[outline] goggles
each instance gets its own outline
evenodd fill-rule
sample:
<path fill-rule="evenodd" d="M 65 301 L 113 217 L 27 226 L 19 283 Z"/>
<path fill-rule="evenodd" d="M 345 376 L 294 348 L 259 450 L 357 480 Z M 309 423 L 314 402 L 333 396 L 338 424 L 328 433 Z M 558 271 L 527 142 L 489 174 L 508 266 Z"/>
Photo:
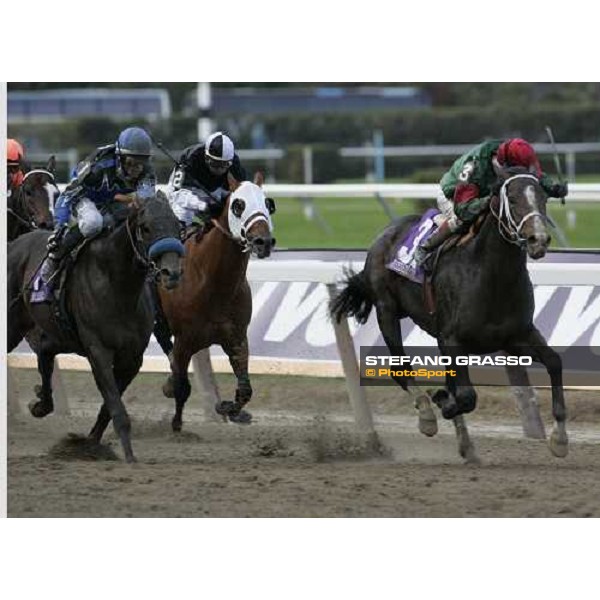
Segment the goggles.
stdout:
<path fill-rule="evenodd" d="M 233 161 L 221 161 L 213 159 L 209 157 L 206 157 L 206 163 L 210 170 L 214 173 L 218 174 L 222 174 L 226 173 L 231 166 Z"/>

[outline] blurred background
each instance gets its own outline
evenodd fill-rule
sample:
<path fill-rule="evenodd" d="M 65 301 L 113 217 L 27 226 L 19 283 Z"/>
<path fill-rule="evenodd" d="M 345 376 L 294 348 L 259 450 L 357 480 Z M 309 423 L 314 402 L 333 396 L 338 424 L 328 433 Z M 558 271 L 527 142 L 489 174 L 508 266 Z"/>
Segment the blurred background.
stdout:
<path fill-rule="evenodd" d="M 198 142 L 210 131 L 222 130 L 232 137 L 247 171 L 263 170 L 269 184 L 398 183 L 436 183 L 460 153 L 487 138 L 523 137 L 536 145 L 544 170 L 556 178 L 556 170 L 545 127 L 551 125 L 558 146 L 562 169 L 570 183 L 600 183 L 600 83 L 231 83 L 204 84 L 194 83 L 8 83 L 8 136 L 21 140 L 32 163 L 43 164 L 51 153 L 58 157 L 58 181 L 67 182 L 71 167 L 98 146 L 113 142 L 124 127 L 134 125 L 144 126 L 176 156 L 185 147 Z M 283 247 L 366 248 L 392 216 L 420 212 L 434 200 L 403 198 L 305 196 L 277 198 L 276 224 L 278 241 Z M 580 203 L 568 200 L 565 206 L 554 200 L 549 211 L 560 230 L 553 238 L 553 245 L 577 248 L 599 247 L 600 202 Z M 155 164 L 160 183 L 165 183 L 173 164 L 157 150 Z"/>

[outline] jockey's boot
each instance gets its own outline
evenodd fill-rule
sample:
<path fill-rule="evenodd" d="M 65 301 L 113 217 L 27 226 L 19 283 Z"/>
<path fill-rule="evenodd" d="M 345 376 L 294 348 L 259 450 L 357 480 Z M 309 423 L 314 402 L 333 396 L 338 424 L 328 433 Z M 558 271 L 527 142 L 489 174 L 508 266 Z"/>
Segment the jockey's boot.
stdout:
<path fill-rule="evenodd" d="M 52 280 L 57 271 L 61 261 L 85 239 L 78 227 L 74 227 L 61 236 L 58 233 L 58 242 L 52 243 L 49 238 L 49 253 L 41 269 L 41 278 L 44 284 L 52 287 Z"/>
<path fill-rule="evenodd" d="M 430 252 L 431 252 L 451 236 L 455 232 L 451 228 L 449 223 L 446 219 L 433 234 L 426 240 L 418 246 L 415 252 L 415 261 L 417 265 L 422 266 Z"/>

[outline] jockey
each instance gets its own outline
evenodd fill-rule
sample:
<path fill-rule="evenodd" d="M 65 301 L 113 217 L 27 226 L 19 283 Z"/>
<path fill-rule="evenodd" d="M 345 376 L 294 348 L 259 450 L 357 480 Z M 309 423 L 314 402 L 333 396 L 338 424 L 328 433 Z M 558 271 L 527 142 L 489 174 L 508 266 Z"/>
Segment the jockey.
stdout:
<path fill-rule="evenodd" d="M 10 197 L 13 191 L 21 185 L 24 179 L 24 175 L 26 168 L 24 161 L 24 150 L 21 144 L 16 139 L 7 139 L 7 195 Z"/>
<path fill-rule="evenodd" d="M 116 143 L 98 148 L 77 166 L 72 179 L 57 201 L 55 210 L 56 226 L 54 233 L 48 239 L 48 256 L 42 269 L 42 280 L 46 284 L 56 271 L 62 259 L 85 239 L 94 237 L 103 230 L 104 221 L 99 209 L 114 201 L 129 203 L 137 198 L 144 200 L 155 195 L 156 178 L 150 159 L 152 155 L 152 140 L 146 131 L 137 127 L 130 127 L 120 133 Z M 68 228 L 72 213 L 75 217 L 76 227 Z"/>
<path fill-rule="evenodd" d="M 171 174 L 167 189 L 167 194 L 173 211 L 183 226 L 188 227 L 194 222 L 204 223 L 220 215 L 226 198 L 230 191 L 227 176 L 229 172 L 238 181 L 246 180 L 247 176 L 230 138 L 221 132 L 215 132 L 208 137 L 204 144 L 196 144 L 185 149 L 181 154 L 178 165 Z"/>
<path fill-rule="evenodd" d="M 415 261 L 419 264 L 423 263 L 428 253 L 437 247 L 454 233 L 463 224 L 470 224 L 487 208 L 498 174 L 502 168 L 518 166 L 528 168 L 531 173 L 538 177 L 541 185 L 549 197 L 565 197 L 568 192 L 567 184 L 554 183 L 551 178 L 543 173 L 534 149 L 526 140 L 518 138 L 503 140 L 490 140 L 479 144 L 457 159 L 441 179 L 437 203 L 444 219 L 435 233 L 418 247 L 415 253 Z"/>

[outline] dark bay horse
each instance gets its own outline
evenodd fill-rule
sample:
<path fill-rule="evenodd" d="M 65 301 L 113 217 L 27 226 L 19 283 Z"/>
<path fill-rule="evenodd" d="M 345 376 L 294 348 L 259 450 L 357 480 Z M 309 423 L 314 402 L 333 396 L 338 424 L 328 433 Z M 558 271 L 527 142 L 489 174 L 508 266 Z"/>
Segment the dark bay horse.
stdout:
<path fill-rule="evenodd" d="M 237 380 L 235 400 L 220 402 L 215 408 L 218 414 L 234 422 L 249 423 L 252 416 L 242 408 L 250 401 L 252 393 L 248 371 L 248 349 L 247 330 L 252 312 L 252 297 L 246 274 L 250 253 L 254 253 L 259 258 L 269 257 L 273 244 L 271 214 L 274 210 L 274 201 L 266 198 L 260 186 L 248 181 L 239 183 L 230 179 L 231 192 L 220 217 L 213 221 L 214 227 L 198 241 L 193 237 L 187 240 L 183 269 L 185 274 L 181 285 L 170 293 L 159 292 L 162 309 L 174 338 L 174 344 L 156 331 L 157 339 L 170 360 L 172 374 L 163 389 L 166 396 L 175 398 L 176 410 L 172 422 L 173 431 L 181 431 L 183 407 L 191 392 L 188 374 L 189 363 L 193 355 L 213 344 L 219 344 L 227 355 Z"/>
<path fill-rule="evenodd" d="M 55 160 L 53 155 L 44 169 L 34 169 L 27 172 L 20 186 L 13 190 L 7 201 L 7 238 L 9 242 L 21 235 L 37 228 L 42 229 L 53 229 L 53 218 L 51 210 L 58 195 L 59 191 L 54 178 Z"/>
<path fill-rule="evenodd" d="M 401 318 L 410 317 L 418 326 L 437 339 L 441 354 L 453 356 L 504 351 L 511 355 L 528 356 L 544 365 L 549 373 L 552 389 L 552 408 L 555 424 L 549 443 L 554 456 L 565 457 L 568 451 L 568 441 L 565 424 L 566 414 L 562 383 L 562 363 L 558 354 L 550 348 L 533 323 L 534 295 L 526 264 L 527 253 L 533 260 L 543 257 L 551 240 L 546 228 L 546 195 L 536 178 L 520 169 L 502 172 L 499 182 L 499 192 L 490 201 L 490 209 L 477 236 L 461 247 L 455 246 L 440 256 L 433 282 L 437 308 L 432 316 L 425 307 L 422 286 L 397 275 L 385 267 L 391 254 L 410 226 L 419 221 L 420 216 L 406 216 L 383 231 L 370 248 L 363 271 L 350 277 L 345 287 L 333 301 L 329 310 L 337 320 L 349 315 L 364 323 L 375 305 L 378 323 L 386 344 L 394 354 L 404 354 L 400 323 Z M 476 456 L 461 416 L 475 409 L 477 396 L 470 382 L 468 367 L 458 367 L 456 379 L 446 378 L 447 390 L 437 392 L 433 399 L 440 407 L 445 418 L 454 419 L 462 455 L 468 459 Z M 434 415 L 430 404 L 420 394 L 418 401 L 421 431 L 432 431 Z M 398 377 L 395 381 L 408 392 L 409 379 Z"/>
<path fill-rule="evenodd" d="M 32 277 L 46 253 L 47 233 L 36 231 L 20 237 L 8 247 L 8 349 L 10 353 L 26 335 L 37 356 L 42 383 L 38 401 L 30 404 L 30 412 L 37 417 L 42 417 L 54 411 L 51 382 L 55 355 L 74 352 L 88 358 L 98 388 L 104 401 L 90 436 L 92 442 L 99 442 L 111 418 L 128 462 L 135 460 L 130 441 L 130 421 L 121 396 L 140 369 L 153 326 L 153 308 L 146 278 L 152 270 L 163 288 L 172 289 L 178 285 L 181 273 L 181 256 L 184 248 L 178 238 L 179 226 L 166 198 L 159 192 L 157 196 L 146 200 L 141 206 L 131 205 L 124 221 L 86 244 L 80 251 L 65 284 L 65 303 L 72 327 L 66 328 L 56 319 L 54 307 L 49 304 L 30 304 L 28 287 Z"/>

